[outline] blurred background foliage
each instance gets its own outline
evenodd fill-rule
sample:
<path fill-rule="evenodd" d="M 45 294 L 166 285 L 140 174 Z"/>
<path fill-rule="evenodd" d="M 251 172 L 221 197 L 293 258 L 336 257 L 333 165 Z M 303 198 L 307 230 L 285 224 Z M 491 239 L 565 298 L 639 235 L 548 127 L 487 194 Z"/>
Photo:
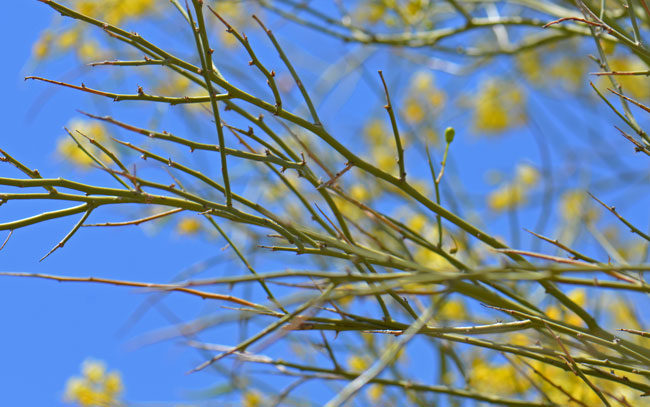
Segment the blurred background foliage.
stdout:
<path fill-rule="evenodd" d="M 448 0 L 257 0 L 192 2 L 139 0 L 44 2 L 58 12 L 33 46 L 30 70 L 56 82 L 43 89 L 69 84 L 88 94 L 89 108 L 67 120 L 56 149 L 62 172 L 42 177 L 78 180 L 82 186 L 38 181 L 41 177 L 22 170 L 33 183 L 2 180 L 4 201 L 11 201 L 17 187 L 45 187 L 52 195 L 37 197 L 66 217 L 50 188 L 65 188 L 94 197 L 94 185 L 142 194 L 143 190 L 192 202 L 194 206 L 143 197 L 105 209 L 83 208 L 97 226 L 134 221 L 152 235 L 173 233 L 214 242 L 236 259 L 230 266 L 202 269 L 202 282 L 183 275 L 183 285 L 243 300 L 195 321 L 171 322 L 148 340 L 181 340 L 200 351 L 208 367 L 222 375 L 203 401 L 224 400 L 249 407 L 277 405 L 373 405 L 642 406 L 650 392 L 645 307 L 650 289 L 644 280 L 648 256 L 648 123 L 650 56 L 646 43 L 650 12 L 644 0 L 587 2 Z M 138 405 L 122 396 L 122 382 L 118 373 L 106 373 L 103 363 L 89 360 L 67 385 L 66 402 L 84 406 Z M 224 179 L 215 121 L 220 120 L 228 156 L 229 181 Z M 211 100 L 204 77 L 208 59 L 216 66 L 210 83 L 222 99 Z M 231 187 L 237 211 L 256 211 L 261 220 L 230 210 L 223 192 Z M 155 286 L 154 301 L 161 301 L 167 287 Z M 455 137 L 444 137 L 447 127 L 455 128 Z M 22 168 L 6 152 L 3 160 Z M 26 226 L 8 222 L 2 230 Z"/>

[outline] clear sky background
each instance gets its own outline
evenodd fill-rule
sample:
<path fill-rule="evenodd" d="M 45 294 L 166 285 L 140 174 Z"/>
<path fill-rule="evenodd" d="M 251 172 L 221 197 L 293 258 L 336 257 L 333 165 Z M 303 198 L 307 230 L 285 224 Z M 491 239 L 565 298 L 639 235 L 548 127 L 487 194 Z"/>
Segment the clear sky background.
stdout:
<path fill-rule="evenodd" d="M 8 406 L 60 406 L 66 379 L 78 373 L 81 361 L 89 357 L 105 361 L 110 369 L 120 369 L 127 389 L 126 398 L 133 401 L 176 401 L 196 398 L 195 390 L 204 389 L 215 382 L 215 375 L 209 372 L 187 376 L 184 372 L 204 360 L 199 354 L 173 343 L 166 343 L 134 348 L 129 339 L 170 322 L 159 312 L 153 309 L 125 334 L 120 329 L 146 297 L 135 290 L 104 285 L 53 282 L 41 280 L 0 277 L 0 404 Z M 76 220 L 72 218 L 47 222 L 16 231 L 7 245 L 0 253 L 0 271 L 25 272 L 79 276 L 92 276 L 141 281 L 167 282 L 192 265 L 211 259 L 216 263 L 209 269 L 210 275 L 241 272 L 241 266 L 233 263 L 231 254 L 220 251 L 225 242 L 205 240 L 198 237 L 181 237 L 166 229 L 154 236 L 137 227 L 106 229 L 83 229 L 62 249 L 39 264 L 39 259 L 63 237 Z M 32 45 L 53 17 L 54 11 L 34 0 L 9 2 L 0 18 L 3 58 L 0 68 L 0 87 L 5 95 L 1 103 L 2 130 L 0 147 L 46 176 L 75 175 L 55 155 L 56 140 L 63 134 L 62 127 L 81 109 L 105 115 L 104 105 L 91 103 L 87 95 L 34 82 L 24 82 L 23 76 L 34 74 L 60 79 L 55 72 L 65 72 L 65 60 L 42 66 L 28 63 Z M 526 130 L 513 131 L 500 138 L 488 139 L 468 136 L 468 115 L 458 115 L 444 119 L 459 130 L 455 147 L 459 153 L 451 159 L 447 177 L 462 179 L 469 197 L 480 196 L 490 189 L 484 175 L 487 169 L 513 170 L 516 163 L 526 161 L 539 165 L 541 155 L 533 134 Z M 530 108 L 550 139 L 558 143 L 574 143 L 579 156 L 580 147 L 595 142 L 605 135 L 616 145 L 624 144 L 611 127 L 611 116 L 597 104 L 586 106 L 573 102 L 554 107 L 555 96 L 533 94 Z M 436 80 L 451 94 L 471 89 L 483 75 L 509 72 L 513 67 L 505 60 L 500 60 L 471 78 L 436 73 Z M 171 294 L 167 307 L 180 318 L 191 318 L 213 310 L 216 306 L 194 298 L 181 298 L 180 294 Z M 370 112 L 380 109 L 384 101 L 366 85 L 358 85 L 349 95 L 349 106 L 361 106 Z M 336 89 L 334 98 L 323 104 L 324 118 L 334 129 L 343 128 L 334 118 L 352 119 L 360 113 L 335 106 L 342 89 Z M 367 70 L 373 74 L 382 68 L 391 80 L 400 81 L 399 61 L 389 61 L 381 55 L 368 61 Z M 0 206 L 0 223 L 43 210 L 36 202 L 23 205 Z M 313 58 L 325 62 L 350 49 L 330 40 L 324 48 L 311 50 Z M 492 231 L 508 239 L 510 230 L 506 217 L 489 219 Z M 539 211 L 523 212 L 520 226 L 534 229 Z M 634 212 L 647 201 L 623 199 L 622 205 L 643 219 L 644 212 Z M 568 139 L 568 126 L 578 122 L 586 135 Z M 20 175 L 6 163 L 0 166 L 0 176 L 14 177 Z M 629 153 L 622 164 L 636 169 L 640 159 Z M 351 143 L 360 131 L 352 126 L 344 134 Z M 301 32 L 295 41 L 308 43 L 314 34 Z M 526 248 L 530 241 L 526 236 L 521 247 Z M 567 178 L 557 182 L 566 188 Z M 307 56 L 294 52 L 302 58 L 309 64 Z M 300 47 L 287 47 L 290 52 Z M 488 217 L 485 210 L 477 210 Z"/>
<path fill-rule="evenodd" d="M 184 373 L 194 364 L 203 361 L 194 353 L 175 345 L 149 346 L 136 351 L 127 350 L 126 336 L 119 337 L 117 332 L 145 297 L 128 289 L 99 285 L 60 284 L 33 279 L 1 278 L 0 285 L 0 404 L 8 406 L 60 406 L 66 380 L 79 372 L 80 362 L 89 357 L 105 361 L 109 367 L 121 370 L 129 399 L 141 401 L 165 401 L 185 399 L 189 395 L 181 391 L 209 384 L 210 374 L 188 376 Z M 159 239 L 150 239 L 141 229 L 131 228 L 109 231 L 85 230 L 61 250 L 40 264 L 38 260 L 65 235 L 75 220 L 67 219 L 17 231 L 0 255 L 0 270 L 83 276 L 100 276 L 143 281 L 167 281 L 192 264 L 221 253 L 220 247 L 191 238 L 179 238 L 171 234 Z M 50 89 L 38 83 L 24 81 L 23 76 L 46 70 L 28 65 L 32 45 L 54 16 L 53 10 L 35 1 L 12 1 L 0 18 L 4 61 L 0 67 L 0 86 L 7 96 L 1 103 L 0 115 L 3 125 L 0 147 L 47 175 L 56 176 L 58 171 L 65 171 L 55 153 L 56 140 L 63 134 L 63 127 L 79 108 L 88 107 L 87 98 L 76 93 Z M 166 320 L 152 311 L 138 324 L 135 333 L 162 326 Z M 201 310 L 204 304 L 197 298 L 185 303 L 189 317 Z M 6 205 L 0 208 L 0 218 L 4 221 L 16 218 L 16 210 Z M 20 175 L 8 165 L 1 165 L 0 175 L 13 177 Z M 32 204 L 30 210 L 39 211 L 39 205 Z"/>

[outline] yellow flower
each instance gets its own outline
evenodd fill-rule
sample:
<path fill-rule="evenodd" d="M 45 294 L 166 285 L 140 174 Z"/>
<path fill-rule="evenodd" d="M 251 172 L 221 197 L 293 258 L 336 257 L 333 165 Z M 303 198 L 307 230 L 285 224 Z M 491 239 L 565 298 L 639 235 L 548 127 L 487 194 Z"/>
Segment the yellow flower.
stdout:
<path fill-rule="evenodd" d="M 443 257 L 435 253 L 430 250 L 423 247 L 418 247 L 414 254 L 414 258 L 417 263 L 429 268 L 434 269 L 449 268 L 449 263 Z"/>
<path fill-rule="evenodd" d="M 52 40 L 52 36 L 50 32 L 44 32 L 38 40 L 34 44 L 32 48 L 32 53 L 36 59 L 43 59 L 48 55 L 50 48 Z"/>
<path fill-rule="evenodd" d="M 384 386 L 376 384 L 373 384 L 368 387 L 367 394 L 368 397 L 371 402 L 376 403 L 380 401 L 384 393 Z"/>
<path fill-rule="evenodd" d="M 118 405 L 118 399 L 123 389 L 121 378 L 118 372 L 110 372 L 106 375 L 106 369 L 103 362 L 88 359 L 82 363 L 82 377 L 72 377 L 67 381 L 64 394 L 65 401 L 75 403 L 83 407 L 110 407 Z"/>
<path fill-rule="evenodd" d="M 345 307 L 347 306 L 354 301 L 355 297 L 354 293 L 349 295 L 345 296 L 344 296 L 338 299 L 337 301 L 341 306 Z M 353 284 L 345 284 L 338 287 L 336 290 L 341 292 L 342 293 L 348 292 L 356 289 L 355 285 Z"/>
<path fill-rule="evenodd" d="M 81 60 L 86 61 L 95 61 L 99 59 L 102 52 L 101 51 L 99 43 L 94 40 L 90 39 L 82 42 L 80 46 L 77 49 L 77 55 Z"/>
<path fill-rule="evenodd" d="M 425 216 L 419 213 L 417 213 L 410 218 L 407 223 L 407 226 L 411 229 L 416 232 L 418 232 L 422 231 L 427 224 L 429 219 Z"/>
<path fill-rule="evenodd" d="M 120 394 L 123 390 L 123 385 L 122 381 L 121 376 L 119 372 L 113 371 L 107 374 L 103 385 L 103 389 L 105 393 L 111 395 L 115 395 Z"/>
<path fill-rule="evenodd" d="M 370 365 L 367 359 L 357 355 L 353 355 L 348 358 L 347 362 L 349 369 L 356 372 L 360 372 L 366 370 L 369 366 Z"/>
<path fill-rule="evenodd" d="M 75 9 L 80 13 L 89 16 L 95 15 L 97 7 L 97 2 L 95 1 L 86 0 L 82 1 L 78 1 L 75 5 Z"/>
<path fill-rule="evenodd" d="M 461 320 L 465 320 L 467 317 L 464 304 L 459 300 L 453 299 L 447 301 L 443 303 L 437 314 L 438 319 L 445 320 L 452 320 L 456 321 Z"/>
<path fill-rule="evenodd" d="M 82 363 L 82 373 L 87 380 L 92 383 L 98 383 L 104 380 L 106 368 L 103 362 L 88 359 Z"/>
<path fill-rule="evenodd" d="M 104 125 L 99 122 L 75 119 L 69 122 L 66 128 L 74 135 L 76 140 L 88 151 L 103 162 L 110 162 L 110 158 L 93 145 L 84 137 L 79 134 L 80 133 L 101 143 L 107 148 L 111 148 L 111 143 L 108 139 L 108 133 Z M 60 138 L 57 144 L 57 152 L 59 156 L 70 163 L 78 166 L 82 168 L 86 168 L 94 164 L 93 160 L 79 148 L 77 144 L 68 134 Z"/>
<path fill-rule="evenodd" d="M 263 398 L 262 394 L 255 390 L 251 390 L 243 393 L 243 407 L 259 407 L 263 405 L 264 398 Z"/>
<path fill-rule="evenodd" d="M 510 395 L 523 393 L 531 387 L 529 382 L 519 377 L 515 369 L 511 366 L 506 364 L 502 365 L 496 365 L 479 358 L 473 360 L 471 368 L 469 371 L 470 382 L 478 391 L 486 393 L 501 395 Z"/>
<path fill-rule="evenodd" d="M 409 0 L 403 9 L 407 18 L 412 22 L 418 14 L 422 11 L 425 6 L 423 0 Z"/>
<path fill-rule="evenodd" d="M 417 100 L 412 99 L 408 99 L 405 103 L 404 116 L 407 121 L 412 124 L 417 124 L 421 123 L 424 119 L 426 115 L 425 109 L 422 106 Z"/>
<path fill-rule="evenodd" d="M 581 307 L 584 307 L 586 303 L 586 293 L 584 289 L 583 288 L 579 288 L 573 290 L 566 295 L 574 302 Z"/>
<path fill-rule="evenodd" d="M 533 186 L 537 184 L 539 179 L 539 172 L 535 168 L 530 165 L 526 164 L 521 164 L 516 167 L 516 178 L 522 185 L 527 186 Z"/>
<path fill-rule="evenodd" d="M 373 2 L 369 4 L 362 4 L 359 8 L 357 12 L 358 19 L 371 24 L 375 24 L 382 20 L 386 14 L 387 9 L 384 3 Z"/>
<path fill-rule="evenodd" d="M 488 199 L 488 206 L 494 211 L 502 211 L 509 210 L 524 202 L 525 198 L 521 186 L 517 184 L 504 184 L 496 190 L 489 194 Z"/>
<path fill-rule="evenodd" d="M 366 138 L 372 145 L 376 145 L 384 143 L 388 134 L 388 130 L 383 120 L 378 119 L 374 119 L 369 121 L 364 128 L 364 134 Z"/>
<path fill-rule="evenodd" d="M 439 108 L 443 105 L 446 99 L 446 94 L 435 86 L 433 73 L 426 71 L 418 71 L 412 77 L 409 86 L 409 96 L 404 103 L 404 114 L 406 119 L 413 124 L 417 124 L 423 121 L 426 116 L 431 113 L 434 109 Z"/>
<path fill-rule="evenodd" d="M 546 308 L 546 314 L 549 319 L 556 320 L 561 320 L 561 313 L 558 307 L 553 305 Z"/>
<path fill-rule="evenodd" d="M 583 60 L 569 57 L 565 57 L 560 59 L 547 69 L 549 76 L 560 79 L 561 83 L 570 90 L 579 88 L 585 82 L 585 75 L 587 68 L 586 64 Z"/>
<path fill-rule="evenodd" d="M 77 377 L 73 377 L 67 380 L 65 392 L 65 398 L 68 400 L 75 400 L 79 398 L 81 394 L 87 391 L 88 387 L 85 380 L 81 378 Z"/>
<path fill-rule="evenodd" d="M 514 334 L 510 337 L 510 343 L 514 345 L 521 346 L 528 346 L 531 342 L 528 336 L 522 333 L 519 332 Z"/>
<path fill-rule="evenodd" d="M 560 199 L 560 211 L 563 218 L 567 220 L 576 220 L 583 217 L 588 220 L 594 220 L 598 215 L 597 209 L 588 204 L 586 194 L 580 190 L 572 190 L 564 193 Z"/>
<path fill-rule="evenodd" d="M 526 52 L 517 54 L 516 58 L 516 62 L 519 70 L 528 81 L 535 84 L 540 84 L 545 80 L 544 69 L 539 52 L 533 51 Z"/>
<path fill-rule="evenodd" d="M 397 163 L 396 158 L 396 154 L 394 149 L 388 148 L 385 145 L 381 147 L 377 147 L 372 150 L 373 157 L 379 168 L 385 171 L 391 171 L 396 168 Z"/>
<path fill-rule="evenodd" d="M 195 216 L 189 217 L 191 216 L 186 216 L 181 219 L 178 223 L 176 229 L 178 234 L 183 235 L 192 235 L 198 233 L 201 228 L 201 224 L 199 220 Z"/>
<path fill-rule="evenodd" d="M 488 80 L 482 84 L 474 102 L 474 112 L 473 119 L 475 131 L 491 133 L 496 133 L 501 132 L 513 126 L 519 125 L 525 121 L 520 105 L 524 103 L 524 95 L 522 89 L 513 82 L 506 83 L 502 81 L 494 80 Z"/>
<path fill-rule="evenodd" d="M 75 29 L 70 30 L 66 31 L 59 35 L 56 39 L 56 43 L 61 49 L 66 49 L 74 45 L 77 41 L 79 37 L 79 31 Z"/>
<path fill-rule="evenodd" d="M 616 79 L 622 87 L 624 92 L 629 96 L 636 99 L 646 99 L 650 98 L 650 86 L 648 83 L 646 76 L 624 75 L 617 75 Z M 648 66 L 638 59 L 630 56 L 620 56 L 618 57 L 610 57 L 608 60 L 611 71 L 648 71 Z M 601 84 L 611 88 L 608 78 L 602 78 Z"/>
<path fill-rule="evenodd" d="M 370 197 L 370 193 L 366 187 L 364 185 L 360 184 L 354 184 L 350 189 L 349 193 L 351 198 L 361 202 L 365 201 Z"/>
<path fill-rule="evenodd" d="M 434 84 L 434 77 L 430 71 L 424 71 L 422 70 L 417 72 L 412 76 L 410 86 L 414 91 L 420 92 L 424 93 L 429 91 L 433 88 Z"/>

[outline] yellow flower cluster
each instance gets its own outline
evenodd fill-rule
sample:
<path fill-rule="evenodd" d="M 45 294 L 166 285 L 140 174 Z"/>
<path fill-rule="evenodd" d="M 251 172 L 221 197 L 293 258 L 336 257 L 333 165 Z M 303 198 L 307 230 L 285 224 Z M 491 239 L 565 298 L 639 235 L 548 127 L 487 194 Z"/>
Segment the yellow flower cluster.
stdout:
<path fill-rule="evenodd" d="M 521 164 L 517 167 L 515 179 L 511 182 L 504 183 L 497 189 L 489 194 L 487 200 L 488 205 L 491 210 L 498 212 L 512 209 L 521 204 L 526 202 L 527 194 L 528 190 L 536 186 L 539 180 L 539 173 L 535 168 L 527 164 Z"/>
<path fill-rule="evenodd" d="M 380 401 L 383 396 L 385 392 L 384 386 L 382 385 L 377 384 L 373 384 L 369 386 L 368 387 L 366 393 L 368 398 L 371 402 L 376 403 Z"/>
<path fill-rule="evenodd" d="M 397 168 L 397 154 L 394 146 L 392 130 L 387 125 L 384 120 L 378 119 L 371 119 L 366 125 L 363 132 L 366 140 L 370 146 L 370 153 L 374 161 L 379 168 L 385 171 L 391 172 Z"/>
<path fill-rule="evenodd" d="M 388 26 L 394 26 L 399 24 L 406 25 L 412 25 L 422 21 L 425 13 L 430 3 L 426 0 L 368 0 L 364 2 L 359 2 L 356 12 L 356 17 L 359 21 L 370 24 L 384 23 Z"/>
<path fill-rule="evenodd" d="M 255 390 L 251 390 L 249 391 L 245 391 L 242 395 L 243 403 L 243 407 L 261 407 L 264 403 L 264 399 L 263 395 L 259 392 Z"/>
<path fill-rule="evenodd" d="M 181 218 L 177 225 L 176 231 L 180 235 L 194 235 L 198 233 L 201 229 L 201 223 L 196 216 L 186 216 Z"/>
<path fill-rule="evenodd" d="M 358 355 L 351 355 L 347 360 L 347 364 L 350 370 L 356 372 L 361 372 L 366 370 L 370 365 L 370 363 L 368 359 Z"/>
<path fill-rule="evenodd" d="M 33 57 L 38 60 L 73 49 L 76 51 L 78 57 L 85 61 L 91 61 L 107 58 L 106 51 L 101 49 L 99 42 L 85 32 L 87 27 L 81 22 L 77 22 L 63 31 L 46 30 L 34 44 L 32 50 Z M 113 25 L 119 25 L 128 20 L 138 19 L 156 12 L 161 3 L 154 0 L 75 0 L 70 7 L 83 14 Z"/>
<path fill-rule="evenodd" d="M 616 80 L 621 86 L 627 95 L 644 103 L 650 98 L 650 84 L 648 83 L 647 76 L 631 75 L 617 75 Z M 636 57 L 626 55 L 607 58 L 612 71 L 626 72 L 635 71 L 647 71 L 649 67 Z M 606 78 L 601 78 L 601 85 L 604 87 L 611 87 L 610 81 Z"/>
<path fill-rule="evenodd" d="M 519 71 L 528 82 L 542 89 L 547 89 L 556 88 L 559 83 L 569 91 L 574 91 L 578 89 L 586 83 L 585 75 L 588 69 L 587 61 L 585 59 L 574 57 L 575 52 L 563 52 L 564 56 L 550 61 L 538 50 L 534 50 L 519 54 L 516 58 L 517 67 Z"/>
<path fill-rule="evenodd" d="M 514 82 L 508 82 L 498 79 L 489 79 L 482 83 L 477 92 L 476 96 L 471 102 L 473 110 L 473 127 L 476 132 L 491 133 L 499 133 L 516 126 L 523 124 L 526 119 L 524 112 L 523 106 L 525 102 L 525 97 L 523 89 Z"/>
<path fill-rule="evenodd" d="M 570 394 L 574 400 L 567 400 L 565 406 L 593 406 L 602 405 L 602 402 L 598 396 L 581 378 L 570 371 L 566 371 L 552 366 L 539 361 L 532 361 L 531 365 L 539 375 L 536 376 L 546 378 L 547 380 L 537 380 L 536 383 L 540 390 L 553 400 L 566 400 L 566 395 Z M 590 379 L 603 393 L 612 395 L 619 399 L 623 398 L 636 407 L 648 406 L 648 402 L 644 402 L 632 388 L 619 385 L 613 382 L 590 378 Z M 625 372 L 625 377 L 637 379 L 634 374 Z M 620 375 L 621 373 L 611 369 L 611 373 Z M 560 391 L 557 386 L 561 386 L 563 391 Z M 550 384 L 547 379 L 551 381 L 554 385 Z M 640 376 L 638 379 L 644 380 Z"/>
<path fill-rule="evenodd" d="M 446 94 L 435 86 L 434 77 L 430 71 L 419 71 L 412 76 L 410 82 L 407 92 L 407 96 L 404 102 L 403 116 L 410 124 L 415 125 L 422 123 L 426 117 L 436 113 L 442 108 L 446 100 Z"/>
<path fill-rule="evenodd" d="M 103 362 L 92 360 L 85 360 L 82 365 L 82 377 L 71 377 L 66 384 L 65 397 L 66 402 L 74 403 L 83 407 L 110 407 L 120 405 L 119 398 L 123 390 L 123 385 L 120 373 L 115 371 L 107 372 Z"/>
<path fill-rule="evenodd" d="M 595 220 L 599 214 L 596 208 L 592 205 L 591 205 L 585 192 L 581 190 L 571 190 L 564 192 L 560 199 L 559 209 L 563 218 L 568 221 L 576 221 L 583 218 L 588 222 Z"/>
<path fill-rule="evenodd" d="M 110 163 L 110 158 L 99 149 L 90 143 L 86 138 L 79 134 L 80 133 L 98 142 L 113 151 L 112 144 L 109 134 L 105 126 L 101 122 L 77 119 L 69 121 L 66 127 L 75 137 L 76 140 L 89 152 L 103 162 Z M 78 145 L 68 134 L 60 138 L 57 144 L 57 155 L 65 161 L 79 168 L 86 169 L 95 163 Z"/>
<path fill-rule="evenodd" d="M 482 393 L 489 394 L 497 394 L 502 396 L 518 394 L 523 394 L 531 387 L 530 382 L 517 373 L 514 367 L 508 364 L 495 364 L 487 361 L 481 357 L 477 357 L 472 362 L 471 368 L 469 371 L 469 380 L 473 387 Z"/>
<path fill-rule="evenodd" d="M 73 8 L 81 13 L 106 22 L 113 25 L 118 25 L 129 19 L 136 19 L 153 12 L 156 5 L 156 0 L 77 0 L 73 6 Z"/>
<path fill-rule="evenodd" d="M 552 305 L 546 308 L 546 313 L 549 318 L 556 320 L 560 320 L 572 325 L 580 326 L 584 325 L 584 324 L 581 318 L 569 311 L 564 308 L 560 308 L 554 305 Z M 580 307 L 584 307 L 586 303 L 586 293 L 584 289 L 576 289 L 571 291 L 567 296 Z"/>
<path fill-rule="evenodd" d="M 243 3 L 238 1 L 236 2 L 221 1 L 216 3 L 216 9 L 221 16 L 230 24 L 235 27 L 241 32 L 242 27 L 249 23 L 250 19 L 248 18 L 251 13 L 251 11 L 246 12 L 243 6 Z M 218 31 L 221 44 L 229 48 L 233 48 L 239 45 L 239 43 L 235 37 L 224 29 Z"/>

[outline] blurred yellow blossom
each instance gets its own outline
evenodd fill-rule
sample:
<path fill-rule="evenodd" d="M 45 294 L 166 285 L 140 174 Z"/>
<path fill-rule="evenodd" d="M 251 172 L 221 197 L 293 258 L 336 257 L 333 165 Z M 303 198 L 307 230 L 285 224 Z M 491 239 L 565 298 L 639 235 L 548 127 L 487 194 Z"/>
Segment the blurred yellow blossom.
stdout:
<path fill-rule="evenodd" d="M 531 341 L 529 337 L 521 332 L 517 332 L 510 336 L 510 343 L 514 345 L 521 346 L 527 346 L 529 345 Z"/>
<path fill-rule="evenodd" d="M 510 395 L 523 393 L 530 388 L 530 383 L 517 374 L 516 370 L 509 364 L 498 365 L 491 363 L 480 357 L 473 360 L 469 374 L 470 384 L 480 392 L 499 395 Z"/>
<path fill-rule="evenodd" d="M 385 142 L 387 136 L 389 135 L 388 130 L 384 121 L 379 119 L 371 119 L 365 126 L 363 131 L 364 135 L 371 145 L 376 145 Z"/>
<path fill-rule="evenodd" d="M 178 234 L 183 235 L 191 235 L 195 234 L 199 232 L 201 228 L 201 223 L 196 216 L 185 216 L 178 222 L 176 230 Z"/>
<path fill-rule="evenodd" d="M 433 74 L 429 71 L 419 70 L 411 77 L 408 89 L 408 96 L 404 102 L 404 115 L 406 119 L 413 124 L 418 124 L 424 121 L 427 115 L 433 114 L 443 106 L 446 99 L 446 94 L 440 89 L 436 87 Z"/>
<path fill-rule="evenodd" d="M 465 306 L 460 300 L 456 299 L 452 299 L 444 302 L 441 306 L 438 311 L 437 316 L 438 319 L 455 321 L 464 320 L 467 318 L 467 314 Z"/>
<path fill-rule="evenodd" d="M 397 167 L 397 161 L 395 149 L 391 146 L 383 145 L 384 146 L 373 148 L 372 151 L 372 155 L 378 167 L 384 171 L 391 171 Z"/>
<path fill-rule="evenodd" d="M 511 127 L 522 124 L 525 120 L 522 107 L 525 101 L 523 89 L 514 82 L 505 82 L 501 80 L 489 79 L 481 84 L 475 97 L 472 102 L 474 111 L 473 118 L 474 130 L 478 132 L 495 133 L 501 132 Z"/>
<path fill-rule="evenodd" d="M 387 10 L 386 4 L 382 1 L 381 2 L 375 1 L 367 3 L 361 3 L 356 12 L 356 18 L 363 22 L 366 22 L 371 24 L 375 24 L 382 20 L 385 17 Z"/>
<path fill-rule="evenodd" d="M 50 50 L 52 39 L 52 35 L 49 31 L 45 31 L 40 37 L 34 44 L 32 50 L 33 55 L 37 59 L 41 59 L 45 58 L 48 54 Z"/>
<path fill-rule="evenodd" d="M 539 179 L 539 173 L 536 168 L 528 164 L 521 164 L 516 167 L 516 179 L 521 182 L 525 186 L 532 186 L 536 185 Z"/>
<path fill-rule="evenodd" d="M 243 407 L 261 407 L 264 403 L 264 399 L 263 395 L 259 392 L 255 390 L 251 390 L 243 392 Z"/>
<path fill-rule="evenodd" d="M 488 195 L 488 205 L 490 209 L 497 212 L 502 211 L 509 210 L 525 202 L 525 198 L 522 187 L 517 183 L 508 183 L 503 185 Z"/>
<path fill-rule="evenodd" d="M 106 369 L 105 365 L 102 361 L 89 360 L 82 362 L 82 373 L 90 382 L 94 383 L 98 383 L 104 380 Z"/>
<path fill-rule="evenodd" d="M 114 25 L 120 25 L 126 20 L 137 19 L 151 14 L 159 8 L 161 3 L 154 0 L 72 0 L 71 8 L 82 14 L 105 22 Z M 100 54 L 98 43 L 88 33 L 81 31 L 82 21 L 75 21 L 58 34 L 53 34 L 49 31 L 45 31 L 35 43 L 33 47 L 33 56 L 37 59 L 41 59 L 73 48 L 81 58 L 85 60 L 95 59 Z"/>
<path fill-rule="evenodd" d="M 515 170 L 515 175 L 512 181 L 503 183 L 496 189 L 489 194 L 487 198 L 488 207 L 492 210 L 498 212 L 512 209 L 526 202 L 529 189 L 534 188 L 537 184 L 539 180 L 539 171 L 529 164 L 518 164 Z"/>
<path fill-rule="evenodd" d="M 105 363 L 90 359 L 83 362 L 82 367 L 82 377 L 71 377 L 66 383 L 65 394 L 64 398 L 66 402 L 74 403 L 83 407 L 110 407 L 120 405 L 119 397 L 123 391 L 123 386 L 120 374 L 116 371 L 106 372 Z"/>
<path fill-rule="evenodd" d="M 434 269 L 445 269 L 449 267 L 449 262 L 443 257 L 426 248 L 422 247 L 418 247 L 413 256 L 417 263 L 429 268 Z"/>
<path fill-rule="evenodd" d="M 409 218 L 409 219 L 406 224 L 409 228 L 418 233 L 422 231 L 427 224 L 428 222 L 428 218 L 422 214 L 418 213 Z"/>
<path fill-rule="evenodd" d="M 66 49 L 73 46 L 77 41 L 79 37 L 79 31 L 76 29 L 71 29 L 59 34 L 56 38 L 56 45 L 62 49 Z"/>
<path fill-rule="evenodd" d="M 365 186 L 361 184 L 354 184 L 350 189 L 349 191 L 350 197 L 356 200 L 361 202 L 366 201 L 370 197 L 370 193 L 366 186 Z"/>
<path fill-rule="evenodd" d="M 407 19 L 410 24 L 417 18 L 420 13 L 429 3 L 422 0 L 408 0 L 403 8 L 404 14 Z"/>
<path fill-rule="evenodd" d="M 405 119 L 410 123 L 414 124 L 418 124 L 423 121 L 426 115 L 425 109 L 423 107 L 417 100 L 412 99 L 408 99 L 405 103 L 404 114 Z"/>
<path fill-rule="evenodd" d="M 583 288 L 579 288 L 573 290 L 569 292 L 567 296 L 574 302 L 581 307 L 584 307 L 586 304 L 586 292 Z"/>
<path fill-rule="evenodd" d="M 380 401 L 384 393 L 384 386 L 376 384 L 373 384 L 368 387 L 367 394 L 368 398 L 371 402 L 376 403 Z"/>
<path fill-rule="evenodd" d="M 429 71 L 420 70 L 415 73 L 411 78 L 410 87 L 414 90 L 420 92 L 426 92 L 432 89 L 434 84 L 434 78 L 431 72 Z"/>
<path fill-rule="evenodd" d="M 519 53 L 516 56 L 516 62 L 519 70 L 528 81 L 534 84 L 540 84 L 545 80 L 544 72 L 544 68 L 542 65 L 541 54 L 535 50 Z"/>
<path fill-rule="evenodd" d="M 370 364 L 367 359 L 362 357 L 362 356 L 357 355 L 353 355 L 348 358 L 347 363 L 348 366 L 350 370 L 357 372 L 363 371 L 367 369 L 370 365 Z"/>
<path fill-rule="evenodd" d="M 573 57 L 564 57 L 554 62 L 547 70 L 549 76 L 560 80 L 560 83 L 564 85 L 567 89 L 572 90 L 580 88 L 585 82 L 585 77 L 588 67 L 586 61 Z"/>
<path fill-rule="evenodd" d="M 96 61 L 100 59 L 103 52 L 98 42 L 92 39 L 85 39 L 77 49 L 77 55 L 81 60 L 86 61 Z"/>
<path fill-rule="evenodd" d="M 617 75 L 616 80 L 622 87 L 624 92 L 629 96 L 636 99 L 646 99 L 650 98 L 650 86 L 646 76 L 630 75 Z M 649 67 L 636 57 L 626 55 L 624 56 L 609 57 L 608 60 L 611 71 L 647 71 Z M 607 77 L 602 77 L 600 82 L 603 87 L 612 87 Z"/>
<path fill-rule="evenodd" d="M 155 0 L 107 0 L 99 2 L 102 6 L 99 12 L 99 16 L 103 17 L 104 20 L 110 24 L 117 25 L 121 24 L 124 20 L 131 19 L 135 19 L 144 16 L 153 10 L 156 3 Z"/>
<path fill-rule="evenodd" d="M 559 209 L 562 217 L 567 220 L 577 220 L 578 218 L 585 217 L 585 219 L 590 220 L 597 218 L 598 214 L 597 209 L 591 205 L 588 204 L 586 193 L 581 190 L 569 190 L 561 195 Z"/>
<path fill-rule="evenodd" d="M 116 371 L 113 371 L 106 374 L 104 382 L 103 389 L 106 394 L 112 395 L 116 395 L 120 394 L 123 390 L 123 386 L 121 377 L 120 373 Z"/>
<path fill-rule="evenodd" d="M 100 150 L 94 146 L 86 138 L 79 134 L 80 133 L 99 142 L 105 147 L 110 148 L 112 143 L 109 139 L 109 134 L 106 128 L 101 122 L 77 119 L 72 119 L 65 127 L 74 135 L 76 140 L 88 151 L 104 162 L 110 162 L 110 158 Z M 77 144 L 68 134 L 61 137 L 57 143 L 57 154 L 66 161 L 81 168 L 87 168 L 95 163 Z"/>

